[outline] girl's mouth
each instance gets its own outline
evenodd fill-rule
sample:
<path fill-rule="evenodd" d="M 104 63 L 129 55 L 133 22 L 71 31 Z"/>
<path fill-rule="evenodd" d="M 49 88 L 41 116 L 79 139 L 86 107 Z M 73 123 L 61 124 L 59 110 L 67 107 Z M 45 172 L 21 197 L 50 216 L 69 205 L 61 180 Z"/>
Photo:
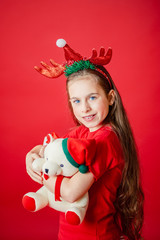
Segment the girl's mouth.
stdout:
<path fill-rule="evenodd" d="M 91 115 L 85 116 L 84 115 L 83 119 L 88 122 L 93 120 L 96 114 Z"/>

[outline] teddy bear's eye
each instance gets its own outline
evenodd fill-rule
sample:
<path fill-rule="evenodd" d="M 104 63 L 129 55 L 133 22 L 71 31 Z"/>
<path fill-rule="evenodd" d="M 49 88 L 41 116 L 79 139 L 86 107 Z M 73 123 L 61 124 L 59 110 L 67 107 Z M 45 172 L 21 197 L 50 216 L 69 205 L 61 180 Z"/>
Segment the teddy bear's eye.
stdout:
<path fill-rule="evenodd" d="M 64 167 L 64 165 L 62 164 L 60 164 L 60 167 Z"/>

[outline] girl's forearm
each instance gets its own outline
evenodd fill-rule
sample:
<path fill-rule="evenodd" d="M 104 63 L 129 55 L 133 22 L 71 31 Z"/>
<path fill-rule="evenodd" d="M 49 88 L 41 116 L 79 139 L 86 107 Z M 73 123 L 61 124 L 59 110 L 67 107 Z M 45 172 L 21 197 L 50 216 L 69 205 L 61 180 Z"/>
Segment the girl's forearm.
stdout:
<path fill-rule="evenodd" d="M 93 174 L 89 172 L 84 174 L 83 174 L 79 172 L 76 174 L 71 178 L 64 178 L 61 185 L 61 195 L 66 201 L 73 202 L 77 200 L 83 196 L 90 188 L 92 184 L 93 184 L 95 180 Z"/>
<path fill-rule="evenodd" d="M 90 172 L 83 174 L 79 172 L 74 175 L 74 176 L 70 178 L 64 177 L 61 184 L 60 190 L 60 194 L 63 199 L 69 202 L 73 202 L 77 200 L 83 196 L 89 189 L 94 182 L 94 176 Z M 43 183 L 48 189 L 50 191 L 53 193 L 55 193 L 55 185 L 57 177 L 51 177 L 46 181 L 45 179 Z"/>

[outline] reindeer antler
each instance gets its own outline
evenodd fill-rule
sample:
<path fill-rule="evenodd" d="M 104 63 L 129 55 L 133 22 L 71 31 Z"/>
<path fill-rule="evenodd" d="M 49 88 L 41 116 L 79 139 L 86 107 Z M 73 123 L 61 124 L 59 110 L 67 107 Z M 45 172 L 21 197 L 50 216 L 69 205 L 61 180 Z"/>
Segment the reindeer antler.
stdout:
<path fill-rule="evenodd" d="M 56 78 L 60 76 L 64 73 L 65 67 L 60 64 L 56 63 L 55 61 L 51 59 L 50 62 L 53 66 L 49 66 L 49 65 L 42 61 L 41 64 L 44 68 L 42 68 L 35 66 L 34 68 L 41 74 L 47 77 L 52 78 Z"/>
<path fill-rule="evenodd" d="M 105 55 L 105 51 L 104 47 L 101 47 L 100 52 L 98 57 L 98 55 L 96 49 L 92 49 L 92 55 L 91 57 L 87 59 L 76 52 L 68 45 L 64 39 L 58 39 L 56 43 L 58 47 L 63 48 L 65 54 L 66 64 L 68 66 L 72 66 L 73 63 L 76 62 L 79 64 L 80 68 L 78 68 L 80 71 L 81 67 L 81 63 L 84 61 L 90 60 L 88 61 L 91 63 L 97 65 L 105 65 L 109 63 L 111 59 L 112 55 L 112 49 L 110 48 L 108 48 L 108 50 L 106 54 Z M 51 58 L 50 63 L 53 65 L 51 66 L 50 66 L 44 62 L 41 62 L 41 64 L 43 67 L 43 68 L 35 66 L 35 69 L 41 74 L 47 77 L 52 78 L 56 78 L 60 76 L 65 72 L 66 68 L 65 66 L 57 63 L 53 60 Z M 78 71 L 76 67 L 74 70 Z M 86 68 L 88 68 L 88 63 L 87 66 Z"/>
<path fill-rule="evenodd" d="M 105 56 L 105 51 L 104 47 L 101 47 L 100 51 L 99 56 L 97 56 L 97 52 L 96 49 L 92 49 L 92 56 L 88 59 L 91 63 L 99 65 L 105 65 L 109 63 L 111 59 L 112 55 L 112 50 L 110 47 L 108 50 Z"/>

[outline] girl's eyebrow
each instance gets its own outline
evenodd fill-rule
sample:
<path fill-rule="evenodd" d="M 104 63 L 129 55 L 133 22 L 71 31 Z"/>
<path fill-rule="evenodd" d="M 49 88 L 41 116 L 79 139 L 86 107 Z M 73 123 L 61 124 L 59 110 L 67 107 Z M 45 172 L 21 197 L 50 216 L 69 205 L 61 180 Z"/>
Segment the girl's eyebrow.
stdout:
<path fill-rule="evenodd" d="M 73 97 L 69 98 L 69 100 L 73 100 L 79 98 L 77 97 Z"/>
<path fill-rule="evenodd" d="M 94 95 L 99 95 L 99 93 L 91 93 L 87 96 Z"/>
<path fill-rule="evenodd" d="M 92 95 L 100 95 L 97 93 L 91 93 L 86 96 L 87 97 L 88 97 Z M 71 97 L 70 100 L 77 99 L 79 99 L 79 97 Z"/>

